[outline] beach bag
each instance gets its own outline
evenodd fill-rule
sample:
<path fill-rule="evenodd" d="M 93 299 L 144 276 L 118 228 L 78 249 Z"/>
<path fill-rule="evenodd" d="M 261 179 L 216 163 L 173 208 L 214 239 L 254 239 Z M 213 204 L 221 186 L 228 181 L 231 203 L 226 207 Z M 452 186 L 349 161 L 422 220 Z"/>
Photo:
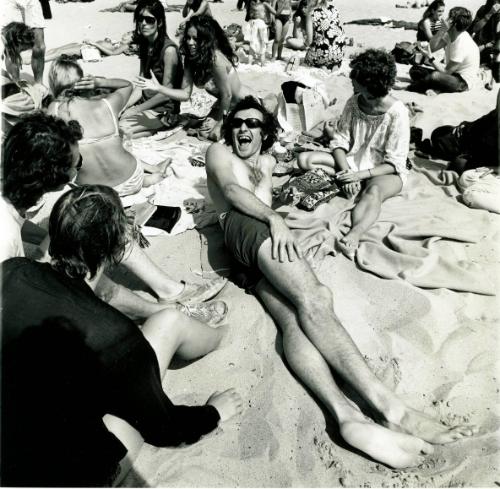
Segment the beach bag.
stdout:
<path fill-rule="evenodd" d="M 394 57 L 396 62 L 402 64 L 414 64 L 415 57 L 416 53 L 416 47 L 414 43 L 404 41 L 402 42 L 397 42 L 391 53 Z"/>
<path fill-rule="evenodd" d="M 301 104 L 293 103 L 287 103 L 282 91 L 278 97 L 278 121 L 281 127 L 287 132 L 293 131 L 297 132 L 308 131 L 324 120 L 325 116 L 325 105 L 323 96 L 316 88 L 309 88 L 304 90 Z"/>
<path fill-rule="evenodd" d="M 280 201 L 284 204 L 292 205 L 307 211 L 311 211 L 318 207 L 321 203 L 327 202 L 341 191 L 334 182 L 332 177 L 327 174 L 322 168 L 316 168 L 308 171 L 304 174 L 290 179 L 282 188 L 279 197 Z"/>

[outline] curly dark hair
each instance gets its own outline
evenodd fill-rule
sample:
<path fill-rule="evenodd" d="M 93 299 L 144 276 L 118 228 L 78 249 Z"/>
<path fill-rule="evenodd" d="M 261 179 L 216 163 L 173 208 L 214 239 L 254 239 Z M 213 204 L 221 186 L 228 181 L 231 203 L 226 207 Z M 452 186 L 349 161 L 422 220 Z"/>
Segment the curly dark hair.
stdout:
<path fill-rule="evenodd" d="M 54 268 L 70 277 L 77 278 L 83 278 L 89 274 L 92 279 L 101 266 L 119 263 L 123 258 L 127 245 L 130 241 L 130 225 L 118 195 L 112 188 L 104 185 L 83 185 L 71 189 L 60 197 L 54 206 L 50 215 L 49 226 L 50 243 L 49 252 L 53 260 Z"/>
<path fill-rule="evenodd" d="M 35 39 L 33 29 L 20 22 L 11 22 L 3 27 L 1 32 L 4 40 L 4 46 L 6 54 L 15 65 L 20 67 L 22 65 L 21 52 L 27 49 L 33 48 Z"/>
<path fill-rule="evenodd" d="M 205 15 L 191 17 L 186 23 L 180 47 L 181 52 L 185 57 L 185 64 L 191 71 L 194 83 L 199 84 L 205 83 L 210 78 L 215 60 L 216 52 L 218 50 L 228 59 L 233 66 L 236 66 L 238 59 L 233 50 L 229 42 L 225 33 L 219 24 L 213 17 Z M 191 57 L 187 44 L 187 34 L 190 28 L 195 28 L 197 33 L 197 39 L 198 49 L 195 57 Z"/>
<path fill-rule="evenodd" d="M 133 42 L 139 46 L 139 58 L 143 63 L 147 60 L 148 56 L 149 42 L 140 34 L 139 23 L 139 17 L 142 11 L 146 9 L 157 19 L 158 35 L 154 41 L 153 50 L 153 57 L 159 57 L 165 41 L 168 38 L 166 22 L 165 11 L 163 6 L 159 0 L 139 0 L 133 16 L 135 27 L 133 39 Z M 143 74 L 147 77 L 149 77 L 149 75 L 149 71 Z"/>
<path fill-rule="evenodd" d="M 369 49 L 354 57 L 350 64 L 351 69 L 350 78 L 362 85 L 375 97 L 382 97 L 387 95 L 394 84 L 397 72 L 395 60 L 391 53 L 381 49 Z"/>
<path fill-rule="evenodd" d="M 455 7 L 449 10 L 449 18 L 452 20 L 453 24 L 458 32 L 462 32 L 468 29 L 468 27 L 472 24 L 473 20 L 472 13 L 467 9 L 463 7 Z"/>
<path fill-rule="evenodd" d="M 2 182 L 3 194 L 17 210 L 25 210 L 36 204 L 43 195 L 47 192 L 56 190 L 69 181 L 69 171 L 72 166 L 72 157 L 71 146 L 77 143 L 82 137 L 82 130 L 80 124 L 74 120 L 68 122 L 41 112 L 35 112 L 24 117 L 15 125 L 8 132 L 2 148 L 3 170 L 3 178 Z"/>
<path fill-rule="evenodd" d="M 271 148 L 277 140 L 279 125 L 274 115 L 267 111 L 263 106 L 259 100 L 252 96 L 247 96 L 239 101 L 235 106 L 228 114 L 224 121 L 222 128 L 222 136 L 228 145 L 232 140 L 232 122 L 237 112 L 249 109 L 257 109 L 263 116 L 262 136 L 263 135 L 261 152 L 264 152 Z"/>

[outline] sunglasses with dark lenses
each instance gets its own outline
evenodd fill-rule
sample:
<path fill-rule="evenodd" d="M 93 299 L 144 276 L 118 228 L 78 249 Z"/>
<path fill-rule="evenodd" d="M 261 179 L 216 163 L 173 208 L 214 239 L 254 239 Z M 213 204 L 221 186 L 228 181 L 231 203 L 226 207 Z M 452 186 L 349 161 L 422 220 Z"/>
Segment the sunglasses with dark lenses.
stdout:
<path fill-rule="evenodd" d="M 250 118 L 244 119 L 238 118 L 234 118 L 232 122 L 232 127 L 236 128 L 240 128 L 243 124 L 244 122 L 248 129 L 251 129 L 262 128 L 264 122 L 256 118 Z"/>
<path fill-rule="evenodd" d="M 155 24 L 156 20 L 156 18 L 152 16 L 140 15 L 139 14 L 138 21 L 140 23 L 144 22 L 148 25 L 152 25 Z"/>

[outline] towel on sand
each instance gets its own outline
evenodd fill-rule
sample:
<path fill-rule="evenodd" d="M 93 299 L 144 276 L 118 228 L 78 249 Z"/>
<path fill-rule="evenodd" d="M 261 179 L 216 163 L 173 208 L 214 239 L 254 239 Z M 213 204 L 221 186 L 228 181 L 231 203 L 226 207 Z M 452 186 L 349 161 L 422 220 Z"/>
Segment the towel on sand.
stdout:
<path fill-rule="evenodd" d="M 449 244 L 461 243 L 460 248 L 467 243 L 475 243 L 493 232 L 489 214 L 485 211 L 470 209 L 447 194 L 448 190 L 432 183 L 426 174 L 433 174 L 427 169 L 424 173 L 412 172 L 403 193 L 384 202 L 378 221 L 362 236 L 355 260 L 361 269 L 387 279 L 403 279 L 418 287 L 427 288 L 445 288 L 460 291 L 494 295 L 493 277 L 488 277 L 486 270 L 476 263 L 461 258 L 450 252 Z M 288 212 L 286 220 L 303 247 L 314 252 L 320 250 L 319 259 L 326 253 L 333 253 L 333 242 L 350 230 L 352 201 L 337 197 L 328 203 L 319 206 L 314 212 L 310 213 L 287 207 L 280 207 L 280 212 Z"/>

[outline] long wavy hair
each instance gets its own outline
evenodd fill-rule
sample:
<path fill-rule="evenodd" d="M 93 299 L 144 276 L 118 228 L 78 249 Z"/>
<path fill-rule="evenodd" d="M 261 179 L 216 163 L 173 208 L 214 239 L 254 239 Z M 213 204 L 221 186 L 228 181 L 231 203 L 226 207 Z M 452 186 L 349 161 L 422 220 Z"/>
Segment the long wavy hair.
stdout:
<path fill-rule="evenodd" d="M 17 22 L 11 22 L 3 27 L 1 33 L 3 40 L 5 53 L 11 61 L 14 64 L 19 67 L 22 65 L 21 52 L 24 50 L 33 48 L 34 44 L 34 30 L 23 23 Z"/>
<path fill-rule="evenodd" d="M 165 12 L 163 5 L 157 0 L 139 0 L 133 16 L 135 25 L 134 36 L 133 42 L 139 46 L 139 57 L 144 63 L 148 57 L 149 43 L 140 32 L 139 19 L 141 12 L 146 9 L 156 18 L 158 31 L 158 35 L 155 40 L 153 46 L 153 57 L 159 56 L 165 41 L 165 39 L 169 39 L 167 32 Z M 143 74 L 148 77 L 149 73 Z"/>
<path fill-rule="evenodd" d="M 191 71 L 194 83 L 204 83 L 210 78 L 215 60 L 217 50 L 221 52 L 230 62 L 235 67 L 237 63 L 237 58 L 223 30 L 217 21 L 212 16 L 192 16 L 186 23 L 180 49 L 181 53 L 185 56 L 185 64 Z M 190 28 L 195 28 L 197 33 L 197 43 L 198 47 L 195 57 L 191 57 L 187 44 L 187 33 Z"/>
<path fill-rule="evenodd" d="M 84 74 L 82 69 L 78 62 L 71 57 L 63 54 L 54 60 L 49 71 L 49 75 L 48 78 L 50 91 L 54 98 L 66 97 L 71 98 L 75 96 L 77 92 L 74 89 L 74 85 L 82 78 Z M 78 90 L 78 95 L 82 95 L 82 91 Z"/>
<path fill-rule="evenodd" d="M 429 18 L 432 14 L 433 12 L 437 11 L 440 7 L 445 7 L 445 3 L 444 0 L 434 0 L 427 8 L 424 13 L 422 19 L 424 19 Z"/>

